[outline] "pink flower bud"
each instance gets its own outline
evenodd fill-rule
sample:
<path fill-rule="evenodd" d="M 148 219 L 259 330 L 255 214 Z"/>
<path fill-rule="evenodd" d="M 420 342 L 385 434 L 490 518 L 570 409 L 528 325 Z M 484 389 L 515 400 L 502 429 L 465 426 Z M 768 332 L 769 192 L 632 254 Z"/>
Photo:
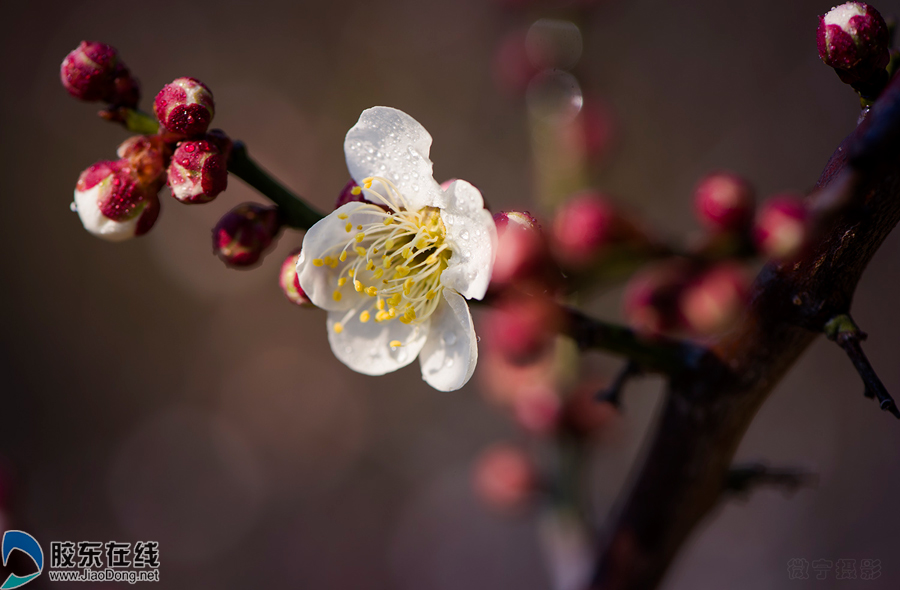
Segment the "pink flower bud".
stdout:
<path fill-rule="evenodd" d="M 179 142 L 169 165 L 167 178 L 174 197 L 184 203 L 205 203 L 212 200 L 226 189 L 228 177 L 227 164 L 218 147 L 211 141 L 204 139 Z"/>
<path fill-rule="evenodd" d="M 159 203 L 156 193 L 157 188 L 149 187 L 141 183 L 136 173 L 129 165 L 128 161 L 123 159 L 118 161 L 104 161 L 96 163 L 82 173 L 78 180 L 74 194 L 75 208 L 84 226 L 90 233 L 110 241 L 121 241 L 146 233 L 152 226 L 159 214 Z"/>
<path fill-rule="evenodd" d="M 807 226 L 808 212 L 801 198 L 793 195 L 782 195 L 771 198 L 763 205 L 757 217 L 755 232 L 755 240 L 760 251 L 768 257 L 782 260 L 790 258 L 798 254 L 807 241 L 809 231 Z"/>
<path fill-rule="evenodd" d="M 533 463 L 526 453 L 513 445 L 500 443 L 490 447 L 481 453 L 475 465 L 473 481 L 475 492 L 483 501 L 493 508 L 505 511 L 522 509 L 526 505 L 537 484 L 537 474 Z"/>
<path fill-rule="evenodd" d="M 872 7 L 862 2 L 847 2 L 832 9 L 820 19 L 817 37 L 819 54 L 824 63 L 834 68 L 845 83 L 854 84 L 865 82 L 874 75 L 883 73 L 889 61 L 889 50 L 890 40 L 887 26 L 881 15 Z"/>
<path fill-rule="evenodd" d="M 213 252 L 229 267 L 248 267 L 258 262 L 262 255 L 269 247 L 280 230 L 281 224 L 277 208 L 264 206 L 254 203 L 244 203 L 236 207 L 222 217 L 213 230 Z"/>
<path fill-rule="evenodd" d="M 702 274 L 686 287 L 681 296 L 681 312 L 688 330 L 698 335 L 710 335 L 724 332 L 732 326 L 740 317 L 746 305 L 749 294 L 749 285 L 747 277 L 743 269 L 735 264 L 726 263 L 715 267 Z"/>
<path fill-rule="evenodd" d="M 495 83 L 501 91 L 512 97 L 524 95 L 529 83 L 539 70 L 531 61 L 528 55 L 526 40 L 526 33 L 522 31 L 515 31 L 505 37 L 496 51 L 493 58 L 493 71 Z"/>
<path fill-rule="evenodd" d="M 559 321 L 558 309 L 553 303 L 538 297 L 523 297 L 509 299 L 495 305 L 485 317 L 486 328 L 485 333 L 486 344 L 509 359 L 519 362 L 527 362 L 535 358 L 553 342 Z"/>
<path fill-rule="evenodd" d="M 527 431 L 535 435 L 544 436 L 552 434 L 557 428 L 560 419 L 561 405 L 559 393 L 552 388 L 545 385 L 536 384 L 518 391 L 513 400 L 513 410 L 515 418 L 518 424 Z"/>
<path fill-rule="evenodd" d="M 619 412 L 611 403 L 597 400 L 596 395 L 609 384 L 592 380 L 578 386 L 566 399 L 562 411 L 562 425 L 565 430 L 579 436 L 592 436 L 600 433 L 610 425 Z"/>
<path fill-rule="evenodd" d="M 91 102 L 110 99 L 115 93 L 115 76 L 118 63 L 118 55 L 116 49 L 109 45 L 97 42 L 82 41 L 80 45 L 66 56 L 61 65 L 60 72 L 61 81 L 66 90 L 74 97 L 80 100 Z"/>
<path fill-rule="evenodd" d="M 636 330 L 648 336 L 653 336 L 679 328 L 682 322 L 678 305 L 679 296 L 690 273 L 689 267 L 681 261 L 674 260 L 648 267 L 635 274 L 628 283 L 624 297 L 624 313 L 630 325 Z"/>
<path fill-rule="evenodd" d="M 198 79 L 187 77 L 181 77 L 168 84 L 159 92 L 154 102 L 154 111 L 161 124 L 166 131 L 179 136 L 193 136 L 205 133 L 214 115 L 214 103 L 213 96 L 209 88 Z"/>
<path fill-rule="evenodd" d="M 314 307 L 310 300 L 301 287 L 296 269 L 297 261 L 301 249 L 297 248 L 285 259 L 282 265 L 279 277 L 279 283 L 282 290 L 285 295 L 291 302 L 304 307 Z"/>
<path fill-rule="evenodd" d="M 589 191 L 577 195 L 560 207 L 554 220 L 552 233 L 555 250 L 561 262 L 573 266 L 582 266 L 590 262 L 599 254 L 603 247 L 615 239 L 617 215 L 608 200 L 599 193 Z"/>
<path fill-rule="evenodd" d="M 505 211 L 493 215 L 498 234 L 498 246 L 491 281 L 491 289 L 495 291 L 512 286 L 527 290 L 524 283 L 533 283 L 538 285 L 538 292 L 551 288 L 559 281 L 560 275 L 551 258 L 548 246 L 537 221 L 530 213 L 523 211 Z"/>
<path fill-rule="evenodd" d="M 696 188 L 694 201 L 695 211 L 700 221 L 712 230 L 725 232 L 730 231 L 742 231 L 748 229 L 752 223 L 754 214 L 755 200 L 753 189 L 744 179 L 734 174 L 725 172 L 721 172 L 708 175 L 702 179 Z"/>

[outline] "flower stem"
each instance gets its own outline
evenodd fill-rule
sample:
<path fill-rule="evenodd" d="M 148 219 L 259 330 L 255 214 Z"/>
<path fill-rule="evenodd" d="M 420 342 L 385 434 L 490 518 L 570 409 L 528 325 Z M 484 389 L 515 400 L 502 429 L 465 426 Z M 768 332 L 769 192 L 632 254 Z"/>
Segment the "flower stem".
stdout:
<path fill-rule="evenodd" d="M 234 144 L 228 167 L 229 171 L 265 196 L 278 206 L 285 225 L 298 229 L 308 229 L 324 216 L 309 206 L 299 197 L 286 188 L 249 157 L 245 144 L 239 141 Z"/>

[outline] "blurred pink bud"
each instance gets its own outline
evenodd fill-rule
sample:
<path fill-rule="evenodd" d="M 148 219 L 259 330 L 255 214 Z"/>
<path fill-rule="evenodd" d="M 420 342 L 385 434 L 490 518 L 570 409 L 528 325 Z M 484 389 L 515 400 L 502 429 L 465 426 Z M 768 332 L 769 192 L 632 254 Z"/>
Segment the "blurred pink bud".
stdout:
<path fill-rule="evenodd" d="M 140 184 L 150 187 L 154 187 L 158 190 L 164 182 L 165 169 L 168 161 L 171 156 L 171 148 L 158 136 L 133 136 L 124 141 L 119 147 L 116 153 L 120 158 L 127 161 L 130 168 L 136 175 Z"/>
<path fill-rule="evenodd" d="M 608 106 L 596 98 L 585 101 L 575 121 L 581 132 L 584 151 L 588 158 L 594 161 L 600 160 L 609 152 L 614 140 L 616 124 L 613 114 Z"/>
<path fill-rule="evenodd" d="M 635 330 L 648 336 L 653 336 L 679 328 L 682 322 L 678 305 L 679 296 L 690 273 L 685 264 L 675 259 L 661 264 L 653 265 L 641 270 L 632 277 L 627 286 L 624 297 L 624 313 L 629 323 Z"/>
<path fill-rule="evenodd" d="M 886 23 L 877 10 L 862 2 L 847 2 L 833 8 L 826 14 L 820 17 L 817 39 L 819 54 L 825 64 L 834 68 L 844 83 L 854 84 L 866 81 L 877 74 L 882 74 L 889 61 L 890 37 Z"/>
<path fill-rule="evenodd" d="M 562 424 L 566 430 L 580 436 L 592 436 L 607 428 L 619 413 L 611 403 L 604 401 L 597 401 L 596 396 L 607 384 L 593 380 L 578 386 L 565 400 L 562 409 Z"/>
<path fill-rule="evenodd" d="M 529 83 L 540 70 L 531 61 L 528 54 L 526 40 L 526 31 L 516 31 L 506 36 L 496 50 L 493 59 L 493 73 L 495 83 L 500 90 L 509 96 L 516 97 L 524 95 Z"/>
<path fill-rule="evenodd" d="M 174 197 L 184 203 L 205 203 L 212 200 L 227 188 L 228 175 L 227 162 L 214 142 L 204 139 L 179 142 L 169 165 L 167 178 Z"/>
<path fill-rule="evenodd" d="M 115 93 L 115 87 L 114 82 L 118 57 L 116 49 L 109 45 L 97 42 L 82 41 L 79 46 L 68 54 L 61 64 L 60 75 L 63 86 L 74 97 L 80 100 L 91 102 L 110 99 Z"/>
<path fill-rule="evenodd" d="M 560 279 L 560 275 L 550 255 L 549 248 L 537 221 L 530 213 L 523 211 L 505 211 L 493 215 L 498 234 L 498 246 L 491 281 L 491 289 L 495 291 L 512 286 L 520 287 L 525 291 L 524 282 L 537 283 L 540 291 L 552 288 Z"/>
<path fill-rule="evenodd" d="M 314 307 L 310 300 L 301 287 L 296 269 L 297 259 L 300 253 L 300 248 L 297 248 L 285 259 L 282 265 L 279 277 L 279 283 L 282 290 L 288 300 L 298 305 L 306 307 Z"/>
<path fill-rule="evenodd" d="M 748 229 L 751 225 L 753 220 L 755 204 L 754 191 L 747 181 L 737 175 L 726 172 L 718 172 L 707 176 L 700 181 L 695 190 L 694 201 L 696 215 L 702 223 L 712 230 L 717 231 L 742 231 Z"/>
<path fill-rule="evenodd" d="M 732 263 L 725 263 L 712 268 L 699 276 L 682 292 L 680 306 L 687 329 L 696 334 L 705 335 L 721 333 L 730 328 L 740 317 L 746 305 L 749 294 L 749 283 L 744 269 Z"/>
<path fill-rule="evenodd" d="M 791 258 L 799 253 L 806 243 L 808 236 L 807 222 L 809 215 L 801 197 L 787 194 L 773 197 L 763 204 L 757 217 L 755 232 L 755 240 L 760 251 L 768 257 L 782 260 Z"/>
<path fill-rule="evenodd" d="M 560 321 L 558 309 L 556 305 L 539 297 L 520 296 L 505 300 L 492 307 L 485 316 L 485 343 L 495 351 L 514 361 L 524 363 L 531 361 L 552 344 Z"/>
<path fill-rule="evenodd" d="M 504 511 L 517 510 L 525 507 L 536 487 L 537 481 L 537 474 L 533 463 L 526 453 L 517 447 L 509 444 L 499 443 L 485 449 L 477 459 L 473 475 L 475 492 L 483 501 L 493 508 Z"/>
<path fill-rule="evenodd" d="M 576 195 L 560 207 L 553 222 L 552 232 L 554 247 L 560 262 L 570 266 L 582 266 L 594 260 L 604 247 L 616 239 L 617 213 L 604 195 L 590 190 Z"/>
<path fill-rule="evenodd" d="M 162 126 L 168 132 L 181 136 L 193 136 L 205 133 L 214 115 L 214 102 L 212 93 L 206 85 L 197 79 L 188 77 L 181 77 L 166 85 L 157 95 L 154 102 L 154 111 Z"/>
<path fill-rule="evenodd" d="M 87 169 L 79 176 L 74 194 L 74 206 L 85 228 L 91 233 L 109 241 L 122 241 L 146 233 L 156 221 L 159 213 L 159 203 L 156 193 L 158 186 L 147 186 L 141 183 L 137 175 L 130 167 L 128 161 L 123 159 L 118 161 L 100 161 Z"/>
<path fill-rule="evenodd" d="M 236 207 L 224 215 L 213 229 L 213 252 L 229 267 L 248 267 L 258 262 L 263 254 L 271 245 L 281 228 L 278 210 L 274 207 L 267 207 L 254 203 L 244 203 Z"/>
<path fill-rule="evenodd" d="M 532 385 L 519 391 L 513 399 L 513 410 L 516 421 L 523 428 L 534 435 L 550 435 L 557 429 L 560 417 L 561 405 L 559 393 L 549 386 L 543 385 Z"/>

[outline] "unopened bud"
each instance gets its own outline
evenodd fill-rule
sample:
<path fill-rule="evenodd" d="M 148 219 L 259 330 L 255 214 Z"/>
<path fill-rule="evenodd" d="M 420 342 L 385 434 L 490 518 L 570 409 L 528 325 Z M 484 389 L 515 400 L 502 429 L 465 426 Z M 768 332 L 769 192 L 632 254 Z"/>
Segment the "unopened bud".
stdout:
<path fill-rule="evenodd" d="M 560 275 L 550 255 L 549 247 L 536 219 L 528 211 L 503 211 L 495 214 L 494 219 L 498 234 L 498 248 L 492 273 L 491 286 L 493 290 L 514 286 L 527 290 L 523 283 L 536 283 L 541 287 L 538 291 L 543 291 L 559 282 Z"/>
<path fill-rule="evenodd" d="M 530 433 L 543 436 L 551 434 L 556 430 L 560 417 L 561 405 L 559 393 L 549 386 L 538 384 L 524 388 L 516 394 L 513 400 L 513 410 L 515 418 L 519 425 Z"/>
<path fill-rule="evenodd" d="M 554 304 L 539 297 L 527 297 L 523 296 L 510 299 L 493 306 L 485 318 L 486 328 L 486 343 L 494 350 L 502 354 L 508 359 L 518 362 L 527 362 L 533 359 L 552 344 L 560 320 L 558 309 Z"/>
<path fill-rule="evenodd" d="M 735 264 L 725 263 L 711 269 L 697 277 L 681 294 L 681 312 L 688 330 L 698 335 L 710 335 L 724 332 L 732 326 L 740 317 L 746 305 L 749 292 L 748 280 L 744 270 Z"/>
<path fill-rule="evenodd" d="M 876 9 L 862 2 L 847 2 L 836 7 L 820 18 L 817 36 L 819 55 L 825 64 L 833 67 L 844 82 L 853 85 L 864 84 L 876 76 L 886 80 L 885 69 L 890 59 L 889 54 L 890 37 L 886 23 Z"/>
<path fill-rule="evenodd" d="M 122 159 L 127 161 L 131 170 L 135 173 L 140 183 L 145 186 L 155 186 L 157 190 L 163 185 L 166 165 L 171 155 L 171 148 L 158 136 L 134 136 L 122 142 L 117 151 L 117 155 Z"/>
<path fill-rule="evenodd" d="M 698 185 L 695 191 L 694 205 L 696 214 L 701 222 L 713 231 L 732 231 L 739 232 L 747 229 L 751 226 L 754 214 L 755 200 L 753 189 L 744 179 L 732 173 L 722 172 L 706 176 Z"/>
<path fill-rule="evenodd" d="M 167 177 L 173 196 L 183 203 L 205 203 L 212 200 L 227 188 L 228 176 L 227 164 L 218 147 L 211 141 L 204 139 L 181 142 L 177 147 L 169 164 Z"/>
<path fill-rule="evenodd" d="M 80 45 L 66 56 L 61 64 L 60 75 L 63 86 L 75 98 L 89 102 L 105 100 L 114 92 L 113 84 L 114 74 L 118 60 L 118 55 L 116 49 L 109 45 L 97 42 L 82 41 Z"/>
<path fill-rule="evenodd" d="M 605 246 L 618 239 L 618 216 L 610 202 L 600 193 L 589 191 L 575 196 L 560 207 L 554 220 L 552 233 L 554 248 L 561 263 L 570 266 L 584 266 L 596 258 Z"/>
<path fill-rule="evenodd" d="M 681 323 L 678 301 L 689 271 L 684 263 L 676 260 L 647 267 L 634 275 L 627 285 L 624 297 L 624 313 L 630 325 L 641 334 L 653 336 L 679 328 Z"/>
<path fill-rule="evenodd" d="M 79 177 L 74 194 L 74 202 L 75 208 L 84 226 L 90 233 L 110 241 L 122 241 L 146 233 L 152 226 L 159 214 L 159 202 L 154 189 L 143 185 L 126 160 L 98 162 L 83 172 Z"/>
<path fill-rule="evenodd" d="M 503 511 L 516 510 L 524 508 L 537 485 L 537 474 L 533 462 L 523 450 L 510 444 L 496 444 L 482 452 L 476 463 L 473 476 L 475 492 L 485 502 L 492 507 Z"/>
<path fill-rule="evenodd" d="M 196 136 L 206 132 L 214 114 L 214 102 L 212 93 L 206 85 L 197 79 L 188 77 L 183 77 L 175 80 L 164 87 L 155 98 L 154 105 L 154 111 L 162 126 L 168 132 L 181 136 Z"/>
<path fill-rule="evenodd" d="M 313 305 L 299 284 L 299 278 L 296 270 L 297 260 L 301 249 L 297 248 L 283 261 L 279 277 L 279 283 L 282 290 L 285 295 L 291 302 L 304 307 L 313 307 Z"/>
<path fill-rule="evenodd" d="M 791 258 L 799 253 L 807 241 L 809 231 L 807 224 L 809 214 L 801 198 L 793 195 L 780 195 L 770 199 L 762 206 L 757 217 L 755 232 L 755 238 L 757 246 L 762 253 L 768 257 L 782 260 Z"/>
<path fill-rule="evenodd" d="M 222 217 L 213 230 L 213 252 L 229 267 L 247 267 L 256 263 L 270 246 L 281 228 L 278 210 L 274 207 L 267 207 L 254 203 L 244 203 L 236 207 Z"/>

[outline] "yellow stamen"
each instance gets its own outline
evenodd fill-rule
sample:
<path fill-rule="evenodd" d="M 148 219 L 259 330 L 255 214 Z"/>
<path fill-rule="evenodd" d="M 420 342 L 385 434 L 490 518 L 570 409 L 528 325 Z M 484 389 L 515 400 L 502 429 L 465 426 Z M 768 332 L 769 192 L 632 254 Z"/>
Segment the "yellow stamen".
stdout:
<path fill-rule="evenodd" d="M 358 242 L 362 242 L 365 238 L 365 235 L 362 231 L 355 236 L 355 240 Z"/>
<path fill-rule="evenodd" d="M 340 254 L 339 259 L 342 262 L 346 261 L 347 257 L 347 255 L 346 251 L 345 251 Z"/>
<path fill-rule="evenodd" d="M 344 220 L 348 218 L 348 216 L 347 214 L 342 213 L 337 215 L 340 220 Z"/>
<path fill-rule="evenodd" d="M 359 318 L 361 322 L 365 323 L 369 321 L 370 319 L 370 314 L 368 311 L 364 311 L 360 314 Z"/>
<path fill-rule="evenodd" d="M 347 222 L 347 223 L 345 226 L 345 231 L 348 233 L 352 231 L 352 228 L 353 226 L 351 222 Z"/>
<path fill-rule="evenodd" d="M 336 289 L 333 293 L 333 297 L 334 301 L 340 301 L 342 297 L 341 293 L 337 290 Z"/>
<path fill-rule="evenodd" d="M 313 265 L 317 267 L 320 267 L 324 265 L 324 261 L 320 259 L 317 258 L 312 260 Z"/>
<path fill-rule="evenodd" d="M 343 325 L 340 323 L 336 323 L 333 325 L 333 329 L 335 333 L 340 334 L 343 330 Z"/>
<path fill-rule="evenodd" d="M 402 342 L 395 340 L 393 341 L 392 341 L 388 344 L 393 348 L 397 348 L 403 346 Z"/>
<path fill-rule="evenodd" d="M 366 256 L 366 251 L 363 247 L 359 246 L 355 246 L 355 252 L 360 256 Z"/>
<path fill-rule="evenodd" d="M 354 186 L 351 190 L 351 194 L 356 195 L 360 195 L 362 191 L 360 186 Z"/>
<path fill-rule="evenodd" d="M 377 295 L 377 288 L 373 286 L 370 286 L 365 289 L 366 294 L 373 297 Z"/>
<path fill-rule="evenodd" d="M 347 278 L 346 277 L 342 277 L 338 279 L 338 286 L 341 287 L 345 285 L 347 280 Z"/>

